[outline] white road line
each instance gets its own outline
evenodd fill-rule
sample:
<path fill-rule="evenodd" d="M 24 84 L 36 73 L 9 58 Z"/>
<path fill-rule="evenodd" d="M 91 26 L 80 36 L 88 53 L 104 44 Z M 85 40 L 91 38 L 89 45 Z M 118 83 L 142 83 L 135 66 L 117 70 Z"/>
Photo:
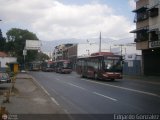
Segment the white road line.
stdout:
<path fill-rule="evenodd" d="M 75 87 L 85 90 L 87 90 L 85 88 L 75 85 L 71 83 L 66 83 L 68 84 Z"/>
<path fill-rule="evenodd" d="M 70 120 L 75 120 L 68 111 L 69 110 L 64 109 L 65 114 L 69 117 Z"/>
<path fill-rule="evenodd" d="M 46 89 L 42 86 L 41 87 L 48 96 L 50 96 L 50 95 Z"/>
<path fill-rule="evenodd" d="M 56 94 L 58 94 L 56 90 L 52 88 L 51 90 Z"/>
<path fill-rule="evenodd" d="M 51 99 L 55 104 L 59 106 L 59 104 L 52 96 Z"/>
<path fill-rule="evenodd" d="M 113 101 L 119 101 L 116 99 L 105 95 L 95 92 L 92 93 L 95 94 L 105 98 L 109 99 Z"/>
<path fill-rule="evenodd" d="M 83 80 L 90 82 L 99 84 L 103 85 L 117 88 L 130 91 L 143 94 L 157 97 L 160 97 L 160 96 L 154 93 L 147 92 L 139 90 L 129 88 L 125 87 L 118 86 L 109 84 L 99 83 L 101 82 L 91 81 L 92 80 L 88 81 L 90 80 L 80 79 Z"/>
<path fill-rule="evenodd" d="M 32 78 L 44 91 L 51 99 L 55 104 L 59 106 L 58 102 L 52 97 L 51 96 L 45 88 L 41 85 L 40 84 L 40 83 L 35 80 L 36 79 L 32 77 Z"/>
<path fill-rule="evenodd" d="M 46 89 L 38 82 L 35 80 L 36 79 L 32 77 L 32 78 L 36 83 L 36 85 L 37 83 L 39 87 L 40 86 L 47 95 L 50 96 L 50 95 Z"/>
<path fill-rule="evenodd" d="M 66 76 L 69 78 L 75 78 L 75 76 Z"/>
<path fill-rule="evenodd" d="M 57 80 L 61 80 L 59 78 L 55 78 Z"/>

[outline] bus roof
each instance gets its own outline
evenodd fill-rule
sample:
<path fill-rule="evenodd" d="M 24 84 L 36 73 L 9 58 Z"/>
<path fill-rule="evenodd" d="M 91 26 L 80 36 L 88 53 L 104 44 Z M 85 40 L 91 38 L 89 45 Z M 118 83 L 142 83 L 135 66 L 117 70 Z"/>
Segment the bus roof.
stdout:
<path fill-rule="evenodd" d="M 83 57 L 79 57 L 76 59 L 85 59 L 92 58 L 96 58 L 100 57 L 98 58 L 103 57 L 122 57 L 119 55 L 110 54 L 106 55 L 99 55 L 89 56 L 85 57 L 87 56 Z"/>
<path fill-rule="evenodd" d="M 54 61 L 57 62 L 70 62 L 70 60 L 57 60 L 59 61 Z"/>
<path fill-rule="evenodd" d="M 115 55 L 111 52 L 95 52 L 97 53 L 92 53 L 91 56 L 104 55 L 102 56 L 109 55 Z"/>

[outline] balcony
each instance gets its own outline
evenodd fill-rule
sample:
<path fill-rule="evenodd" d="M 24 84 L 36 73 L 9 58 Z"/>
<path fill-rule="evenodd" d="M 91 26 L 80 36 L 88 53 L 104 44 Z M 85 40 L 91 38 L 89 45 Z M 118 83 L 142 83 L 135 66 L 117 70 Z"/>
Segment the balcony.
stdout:
<path fill-rule="evenodd" d="M 136 13 L 134 20 L 135 24 L 137 22 L 143 21 L 149 18 L 147 17 L 149 16 L 147 11 L 139 13 Z"/>
<path fill-rule="evenodd" d="M 143 6 L 139 8 L 132 11 L 133 12 L 137 13 L 140 12 L 146 11 L 148 9 L 148 5 L 144 5 L 146 6 Z"/>
<path fill-rule="evenodd" d="M 149 36 L 148 27 L 147 26 L 142 28 L 141 28 L 131 31 L 131 33 L 136 33 L 136 37 L 134 41 L 136 42 L 147 41 L 149 40 Z"/>
<path fill-rule="evenodd" d="M 137 36 L 134 41 L 135 42 L 137 42 L 148 41 L 149 35 L 147 36 L 142 34 L 141 37 Z"/>
<path fill-rule="evenodd" d="M 147 33 L 149 29 L 148 26 L 146 26 L 141 28 L 140 28 L 130 31 L 130 33 Z"/>

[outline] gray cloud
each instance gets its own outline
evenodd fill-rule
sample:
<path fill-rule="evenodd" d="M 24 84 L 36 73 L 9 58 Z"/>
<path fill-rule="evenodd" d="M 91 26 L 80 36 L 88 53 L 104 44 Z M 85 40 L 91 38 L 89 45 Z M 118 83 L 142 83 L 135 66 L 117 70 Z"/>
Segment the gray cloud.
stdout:
<path fill-rule="evenodd" d="M 98 35 L 100 31 L 103 33 L 104 37 L 119 39 L 129 37 L 133 35 L 128 32 L 133 29 L 134 29 L 134 25 L 123 16 L 115 15 L 115 11 L 110 7 L 104 4 L 103 5 L 96 2 L 91 4 L 79 5 L 66 5 L 58 1 L 54 0 L 31 0 L 33 1 L 25 0 L 1 0 L 0 8 L 0 12 L 1 16 L 5 19 L 6 23 L 6 24 L 15 23 L 21 23 L 23 27 L 26 25 L 38 35 L 39 39 L 44 40 L 66 39 L 71 38 L 85 39 L 89 38 L 93 38 Z M 13 26 L 10 27 L 14 27 L 14 24 Z"/>

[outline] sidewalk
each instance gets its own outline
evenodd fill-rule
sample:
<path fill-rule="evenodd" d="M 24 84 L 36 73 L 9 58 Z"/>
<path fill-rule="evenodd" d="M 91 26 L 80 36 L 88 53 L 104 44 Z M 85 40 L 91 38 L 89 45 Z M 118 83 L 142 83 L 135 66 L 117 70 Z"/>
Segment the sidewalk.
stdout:
<path fill-rule="evenodd" d="M 12 91 L 10 98 L 10 102 L 8 103 L 1 103 L 1 106 L 6 107 L 6 109 L 9 113 L 10 114 L 65 114 L 65 113 L 62 108 L 54 103 L 51 99 L 43 90 L 32 78 L 29 74 L 25 73 L 19 73 L 16 77 L 16 81 L 14 89 Z M 0 98 L 1 100 L 5 98 L 1 94 Z"/>

